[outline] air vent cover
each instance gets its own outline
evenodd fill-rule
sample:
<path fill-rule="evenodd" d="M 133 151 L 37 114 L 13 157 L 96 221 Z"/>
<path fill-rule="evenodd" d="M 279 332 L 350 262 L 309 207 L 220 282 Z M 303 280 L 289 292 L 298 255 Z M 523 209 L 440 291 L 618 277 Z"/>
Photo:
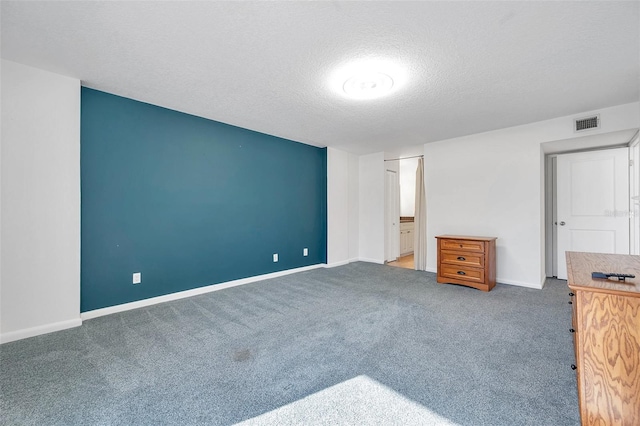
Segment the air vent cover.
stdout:
<path fill-rule="evenodd" d="M 595 116 L 586 117 L 574 120 L 574 131 L 579 132 L 597 128 L 601 127 L 600 126 L 600 119 L 599 115 L 593 115 Z"/>

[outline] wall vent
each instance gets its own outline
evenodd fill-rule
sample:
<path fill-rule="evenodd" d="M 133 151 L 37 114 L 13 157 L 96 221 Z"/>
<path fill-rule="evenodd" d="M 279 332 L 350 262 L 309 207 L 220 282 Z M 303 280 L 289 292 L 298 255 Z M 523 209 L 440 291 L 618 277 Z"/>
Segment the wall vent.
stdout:
<path fill-rule="evenodd" d="M 574 120 L 574 131 L 579 132 L 593 129 L 600 128 L 600 118 L 599 114 L 591 116 L 577 119 Z"/>

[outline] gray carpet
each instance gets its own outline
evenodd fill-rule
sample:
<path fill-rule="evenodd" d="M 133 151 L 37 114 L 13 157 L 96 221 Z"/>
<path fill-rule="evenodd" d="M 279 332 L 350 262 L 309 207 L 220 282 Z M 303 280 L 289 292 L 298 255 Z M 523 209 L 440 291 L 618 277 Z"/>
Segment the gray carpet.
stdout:
<path fill-rule="evenodd" d="M 570 368 L 573 360 L 567 283 L 550 279 L 542 291 L 498 284 L 490 293 L 460 286 L 436 284 L 434 274 L 365 263 L 355 263 L 332 269 L 319 269 L 218 291 L 204 295 L 85 321 L 81 327 L 0 346 L 0 423 L 9 425 L 140 424 L 367 424 L 530 425 L 575 425 L 579 424 L 575 375 Z"/>

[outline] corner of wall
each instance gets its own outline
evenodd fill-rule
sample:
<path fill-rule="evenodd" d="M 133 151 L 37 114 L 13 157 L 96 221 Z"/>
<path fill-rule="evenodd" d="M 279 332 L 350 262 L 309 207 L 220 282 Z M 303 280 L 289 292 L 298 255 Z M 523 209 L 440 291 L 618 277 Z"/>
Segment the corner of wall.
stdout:
<path fill-rule="evenodd" d="M 0 344 L 3 344 L 15 341 L 50 333 L 64 330 L 81 326 L 82 324 L 82 320 L 79 315 L 78 318 L 74 319 L 56 322 L 14 331 L 0 334 Z"/>
<path fill-rule="evenodd" d="M 0 301 L 0 340 L 6 342 L 80 325 L 80 162 L 80 80 L 2 59 L 2 155 L 0 159 L 3 178 L 1 183 L 2 200 L 0 218 L 0 243 L 2 247 Z"/>
<path fill-rule="evenodd" d="M 366 259 L 378 263 L 384 263 L 384 200 L 385 196 L 384 185 L 385 174 L 384 161 L 384 151 L 360 156 L 359 163 L 359 259 Z"/>
<path fill-rule="evenodd" d="M 359 194 L 359 158 L 357 155 L 349 153 L 348 156 L 348 232 L 348 255 L 349 259 L 356 259 L 359 255 L 359 205 L 360 201 Z"/>

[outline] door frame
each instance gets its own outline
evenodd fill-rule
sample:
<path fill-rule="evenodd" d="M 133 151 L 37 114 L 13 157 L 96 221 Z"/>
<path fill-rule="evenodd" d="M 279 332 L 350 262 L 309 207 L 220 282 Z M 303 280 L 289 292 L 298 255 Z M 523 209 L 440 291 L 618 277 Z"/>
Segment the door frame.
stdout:
<path fill-rule="evenodd" d="M 545 247 L 545 275 L 548 277 L 557 277 L 557 229 L 555 225 L 557 222 L 557 210 L 556 206 L 557 198 L 557 188 L 556 175 L 557 171 L 556 164 L 558 154 L 547 154 L 545 157 Z"/>
<path fill-rule="evenodd" d="M 629 243 L 630 249 L 630 254 L 635 255 L 640 255 L 640 197 L 640 182 L 640 131 L 635 133 L 629 145 L 630 167 L 629 179 L 630 197 L 630 203 L 629 208 L 631 216 L 630 225 L 630 239 Z"/>
<path fill-rule="evenodd" d="M 400 255 L 400 229 L 399 225 L 400 213 L 400 192 L 398 171 L 387 168 L 385 168 L 385 258 L 385 262 L 396 261 Z M 387 181 L 391 173 L 392 179 L 393 193 L 389 193 Z M 388 216 L 391 210 L 391 217 Z"/>

